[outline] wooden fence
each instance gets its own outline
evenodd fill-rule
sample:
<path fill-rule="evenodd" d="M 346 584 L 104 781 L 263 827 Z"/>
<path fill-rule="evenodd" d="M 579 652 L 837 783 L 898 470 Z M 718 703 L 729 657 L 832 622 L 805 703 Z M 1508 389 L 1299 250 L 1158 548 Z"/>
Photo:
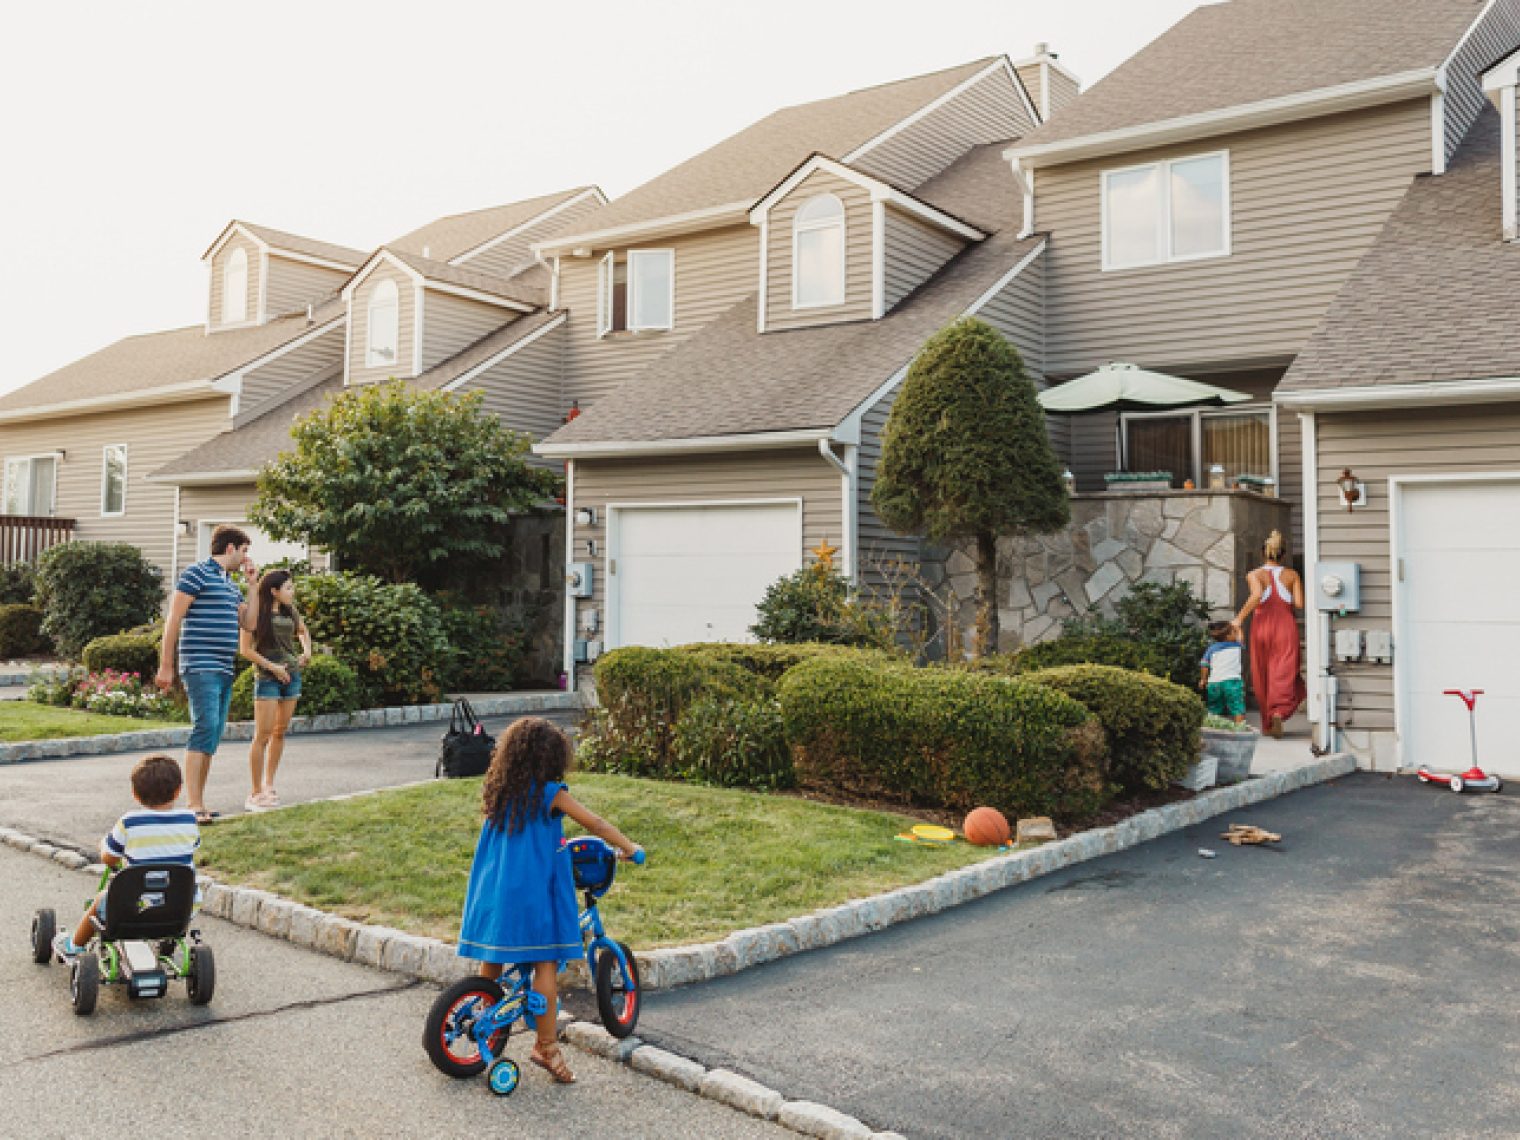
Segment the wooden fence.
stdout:
<path fill-rule="evenodd" d="M 45 550 L 71 538 L 75 523 L 74 519 L 40 516 L 8 515 L 0 514 L 0 565 L 19 562 L 34 563 Z"/>

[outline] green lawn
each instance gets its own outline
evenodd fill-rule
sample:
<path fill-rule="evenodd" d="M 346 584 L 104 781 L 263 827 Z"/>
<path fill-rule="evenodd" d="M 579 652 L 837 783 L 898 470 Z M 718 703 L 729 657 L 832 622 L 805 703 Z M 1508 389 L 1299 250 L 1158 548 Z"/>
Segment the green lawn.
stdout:
<path fill-rule="evenodd" d="M 95 714 L 72 709 L 42 705 L 24 701 L 0 701 L 0 741 L 11 742 L 97 735 L 122 732 L 151 730 L 163 727 L 172 722 Z"/>
<path fill-rule="evenodd" d="M 913 822 L 912 818 L 817 804 L 795 798 L 601 775 L 576 775 L 572 787 L 578 798 L 647 848 L 646 866 L 622 865 L 617 883 L 602 901 L 602 912 L 611 934 L 641 949 L 718 939 L 738 928 L 785 920 L 824 907 L 908 885 L 993 854 L 958 841 L 939 849 L 897 842 L 893 837 Z M 203 830 L 203 866 L 219 880 L 276 891 L 282 896 L 353 918 L 450 940 L 455 939 L 479 822 L 479 779 L 441 782 L 330 803 L 318 803 L 226 820 Z"/>

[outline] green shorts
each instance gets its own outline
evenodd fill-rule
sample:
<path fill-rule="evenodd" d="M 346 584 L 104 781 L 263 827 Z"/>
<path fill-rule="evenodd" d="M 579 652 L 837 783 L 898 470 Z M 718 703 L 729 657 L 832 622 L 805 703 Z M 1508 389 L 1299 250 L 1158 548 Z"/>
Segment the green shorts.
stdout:
<path fill-rule="evenodd" d="M 1206 702 L 1208 713 L 1230 717 L 1245 716 L 1245 694 L 1243 678 L 1232 678 L 1218 683 L 1208 683 L 1206 691 Z"/>

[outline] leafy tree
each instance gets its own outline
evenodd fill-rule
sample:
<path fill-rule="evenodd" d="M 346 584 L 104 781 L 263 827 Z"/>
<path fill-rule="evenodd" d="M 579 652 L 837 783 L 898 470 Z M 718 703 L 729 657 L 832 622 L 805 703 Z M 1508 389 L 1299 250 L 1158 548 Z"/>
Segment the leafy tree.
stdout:
<path fill-rule="evenodd" d="M 349 390 L 297 422 L 293 429 L 294 451 L 283 453 L 261 473 L 250 519 L 277 539 L 305 541 L 333 550 L 344 568 L 375 575 L 393 583 L 440 584 L 448 573 L 489 562 L 504 553 L 510 513 L 525 510 L 557 493 L 557 476 L 526 464 L 529 437 L 512 432 L 481 408 L 481 396 L 414 390 L 399 381 Z"/>
<path fill-rule="evenodd" d="M 964 317 L 930 338 L 914 361 L 884 429 L 873 503 L 882 520 L 899 533 L 922 533 L 935 541 L 974 542 L 977 571 L 977 656 L 996 652 L 999 633 L 996 544 L 1000 534 L 1054 532 L 1070 522 L 1069 504 L 1033 384 L 1016 349 L 991 325 Z"/>

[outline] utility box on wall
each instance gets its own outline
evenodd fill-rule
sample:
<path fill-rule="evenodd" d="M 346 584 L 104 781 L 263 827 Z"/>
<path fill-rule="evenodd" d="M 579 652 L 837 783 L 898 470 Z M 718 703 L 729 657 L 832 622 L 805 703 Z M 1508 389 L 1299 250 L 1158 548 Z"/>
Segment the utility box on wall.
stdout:
<path fill-rule="evenodd" d="M 1312 585 L 1316 610 L 1336 613 L 1349 613 L 1358 612 L 1360 608 L 1360 564 L 1353 562 L 1320 562 L 1314 567 Z"/>
<path fill-rule="evenodd" d="M 569 564 L 566 574 L 566 579 L 569 596 L 582 598 L 593 596 L 593 564 L 589 562 L 576 562 Z"/>

